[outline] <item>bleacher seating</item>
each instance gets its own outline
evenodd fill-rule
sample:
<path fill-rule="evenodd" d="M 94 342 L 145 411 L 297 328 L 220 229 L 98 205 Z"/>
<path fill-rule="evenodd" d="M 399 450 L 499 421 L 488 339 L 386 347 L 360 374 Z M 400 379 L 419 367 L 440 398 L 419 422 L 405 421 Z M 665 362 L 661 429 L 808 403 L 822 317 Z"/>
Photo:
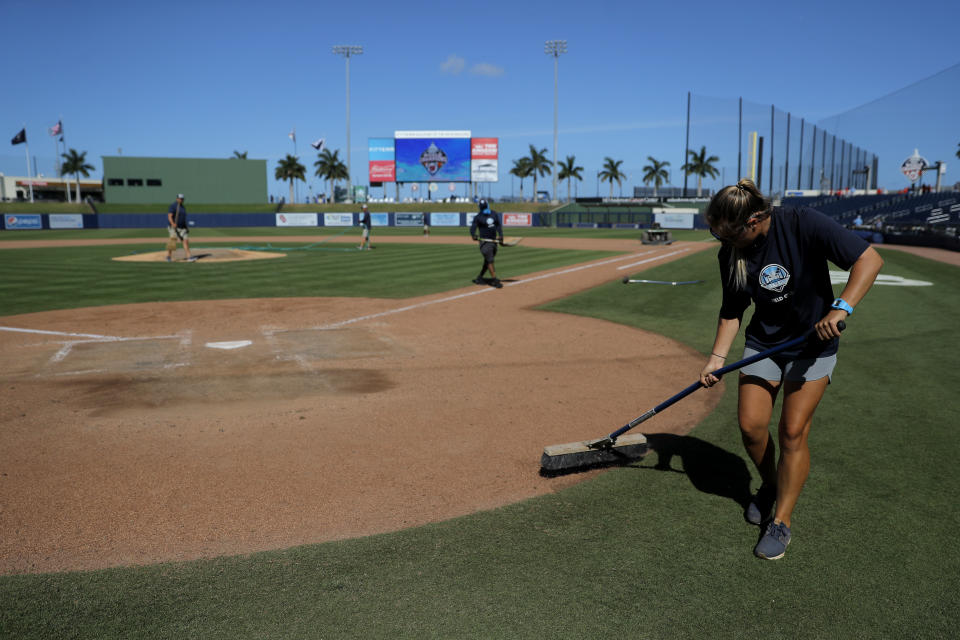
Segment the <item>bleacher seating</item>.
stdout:
<path fill-rule="evenodd" d="M 783 204 L 807 206 L 818 210 L 832 217 L 842 224 L 849 225 L 859 215 L 866 224 L 872 225 L 878 222 L 885 224 L 944 224 L 960 220 L 960 192 L 942 192 L 919 195 L 895 193 L 872 195 L 860 195 L 849 197 L 838 197 L 834 195 L 783 198 Z"/>

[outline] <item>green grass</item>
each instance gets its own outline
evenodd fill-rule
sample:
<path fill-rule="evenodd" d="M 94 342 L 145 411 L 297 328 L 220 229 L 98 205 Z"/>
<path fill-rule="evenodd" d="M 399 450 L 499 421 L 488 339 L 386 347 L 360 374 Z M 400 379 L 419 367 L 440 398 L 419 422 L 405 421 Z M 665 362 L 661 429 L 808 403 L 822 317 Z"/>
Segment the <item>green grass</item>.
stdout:
<path fill-rule="evenodd" d="M 402 298 L 426 295 L 470 285 L 483 263 L 479 252 L 471 246 L 447 245 L 380 244 L 372 251 L 357 251 L 352 244 L 322 244 L 310 250 L 296 250 L 310 245 L 284 242 L 276 247 L 291 249 L 284 258 L 224 263 L 117 262 L 111 258 L 144 251 L 143 245 L 128 245 L 0 250 L 0 271 L 6 275 L 0 282 L 4 315 L 77 307 L 127 303 L 244 298 L 339 296 Z M 507 278 L 611 255 L 611 252 L 539 249 L 519 246 L 510 248 L 509 260 L 501 258 L 501 278 Z M 195 243 L 194 253 L 203 253 L 203 246 L 214 247 L 215 243 Z M 240 245 L 267 247 L 267 243 Z"/>
<path fill-rule="evenodd" d="M 166 241 L 165 228 L 143 229 L 126 229 L 31 230 L 16 230 L 0 233 L 0 245 L 12 246 L 19 241 L 52 240 L 83 240 L 128 238 L 163 245 Z M 257 227 L 209 227 L 191 229 L 191 242 L 199 245 L 224 237 L 251 236 L 304 236 L 305 242 L 312 238 L 321 239 L 336 235 L 359 239 L 359 228 Z M 505 229 L 505 237 L 533 237 L 603 239 L 640 239 L 642 231 L 634 229 L 615 229 L 611 228 L 589 229 L 539 227 L 523 228 L 512 227 Z M 422 227 L 374 227 L 372 237 L 375 245 L 379 236 L 422 236 Z M 707 230 L 672 230 L 675 241 L 702 241 L 711 239 Z M 431 228 L 431 237 L 468 236 L 468 229 L 461 227 L 435 227 Z"/>
<path fill-rule="evenodd" d="M 884 251 L 886 274 L 932 281 L 932 288 L 875 287 L 850 319 L 834 381 L 816 415 L 811 435 L 813 470 L 794 516 L 794 540 L 784 561 L 764 562 L 751 557 L 757 529 L 744 524 L 737 499 L 754 475 L 742 452 L 735 421 L 735 389 L 729 384 L 719 406 L 690 436 L 676 439 L 673 459 L 661 461 L 655 453 L 638 465 L 611 471 L 558 493 L 462 518 L 397 533 L 239 557 L 92 572 L 0 577 L 0 637 L 161 638 L 484 638 L 954 638 L 960 617 L 960 556 L 952 542 L 960 520 L 953 498 L 960 490 L 956 428 L 960 421 L 954 388 L 960 291 L 957 268 L 896 251 Z M 645 272 L 645 278 L 709 280 L 709 284 L 674 287 L 607 285 L 549 305 L 550 310 L 594 315 L 663 333 L 706 353 L 711 345 L 719 296 L 714 252 L 705 252 Z M 643 378 L 656 372 L 637 371 L 637 414 L 660 401 L 643 394 Z"/>

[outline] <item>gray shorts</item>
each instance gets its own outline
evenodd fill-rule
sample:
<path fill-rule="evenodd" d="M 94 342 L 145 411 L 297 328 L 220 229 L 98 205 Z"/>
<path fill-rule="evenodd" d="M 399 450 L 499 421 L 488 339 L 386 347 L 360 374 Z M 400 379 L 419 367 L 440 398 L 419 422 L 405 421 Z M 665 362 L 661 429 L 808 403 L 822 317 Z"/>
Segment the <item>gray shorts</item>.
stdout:
<path fill-rule="evenodd" d="M 484 258 L 486 263 L 493 263 L 497 252 L 497 244 L 494 242 L 481 241 L 480 246 L 480 250 Z"/>
<path fill-rule="evenodd" d="M 815 358 L 797 359 L 790 357 L 781 357 L 775 355 L 751 364 L 740 370 L 742 374 L 761 378 L 770 381 L 808 381 L 817 380 L 825 377 L 832 378 L 832 374 L 837 362 L 837 354 Z M 746 346 L 742 358 L 748 358 L 761 352 Z"/>

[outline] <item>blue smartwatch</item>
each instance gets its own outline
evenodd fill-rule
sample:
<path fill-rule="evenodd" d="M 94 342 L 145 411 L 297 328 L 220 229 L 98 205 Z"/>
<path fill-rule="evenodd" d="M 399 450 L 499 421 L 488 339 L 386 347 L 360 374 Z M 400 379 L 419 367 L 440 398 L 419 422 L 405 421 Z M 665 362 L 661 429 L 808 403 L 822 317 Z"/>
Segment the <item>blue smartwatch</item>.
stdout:
<path fill-rule="evenodd" d="M 843 310 L 849 315 L 853 314 L 854 309 L 851 305 L 841 298 L 836 298 L 831 305 L 831 309 L 836 309 Z"/>

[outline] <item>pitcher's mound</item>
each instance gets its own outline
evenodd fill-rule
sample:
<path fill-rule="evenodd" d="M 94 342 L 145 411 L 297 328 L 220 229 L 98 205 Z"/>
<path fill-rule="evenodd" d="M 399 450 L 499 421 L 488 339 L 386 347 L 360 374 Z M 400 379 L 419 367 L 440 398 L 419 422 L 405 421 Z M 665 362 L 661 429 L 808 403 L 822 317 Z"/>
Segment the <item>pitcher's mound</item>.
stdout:
<path fill-rule="evenodd" d="M 197 248 L 192 251 L 192 257 L 198 262 L 223 262 L 266 259 L 285 257 L 284 253 L 260 251 L 253 251 L 231 248 Z M 156 252 L 134 253 L 129 255 L 114 257 L 113 260 L 120 261 L 149 262 L 166 262 L 166 251 L 160 251 Z M 173 262 L 183 262 L 187 261 L 183 250 L 178 250 L 173 253 Z"/>

